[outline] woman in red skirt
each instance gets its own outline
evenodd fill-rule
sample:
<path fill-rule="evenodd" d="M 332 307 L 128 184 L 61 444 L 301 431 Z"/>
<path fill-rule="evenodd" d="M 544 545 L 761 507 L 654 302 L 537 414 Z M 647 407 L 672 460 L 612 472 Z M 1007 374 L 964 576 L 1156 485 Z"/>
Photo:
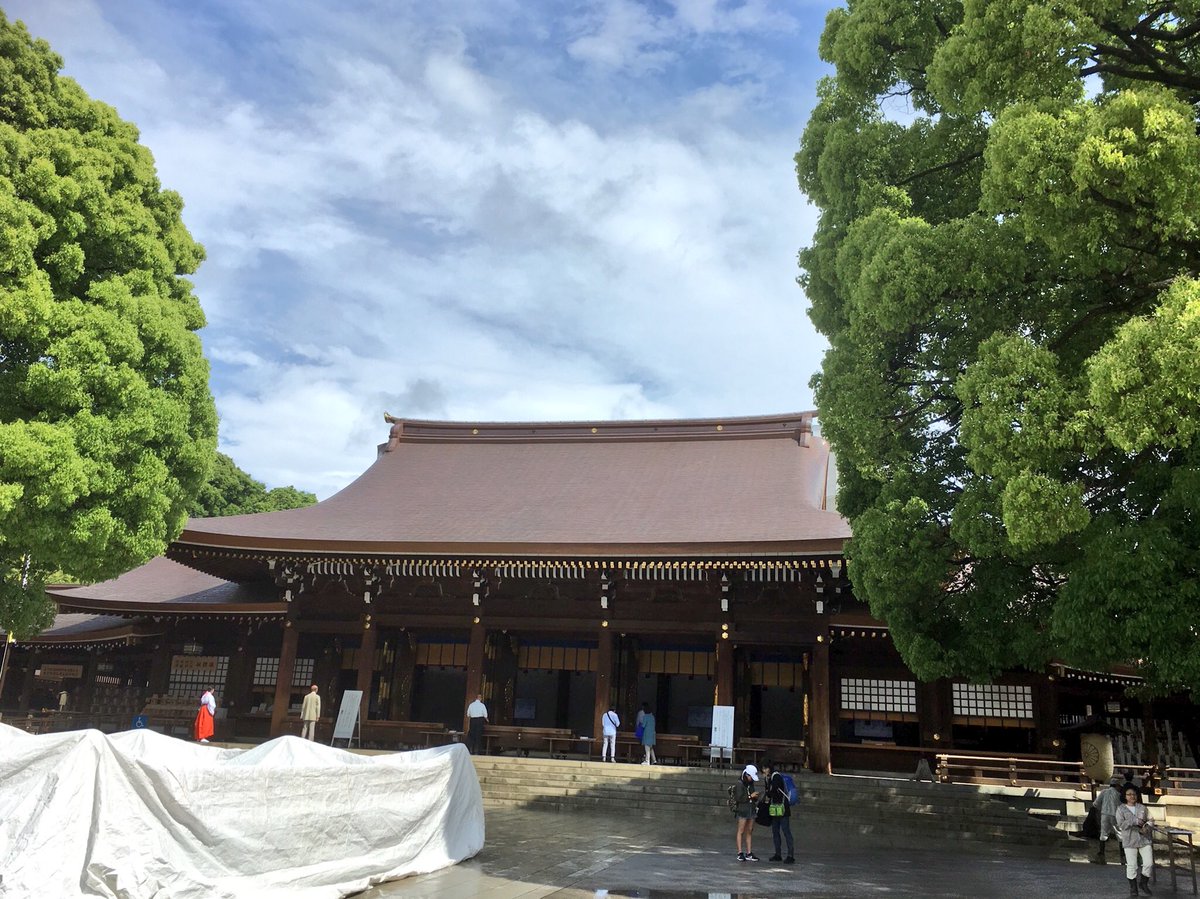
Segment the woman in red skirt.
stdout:
<path fill-rule="evenodd" d="M 197 741 L 203 743 L 207 743 L 214 733 L 214 716 L 216 708 L 215 699 L 211 688 L 206 688 L 200 700 L 200 704 L 194 724 L 194 734 Z"/>

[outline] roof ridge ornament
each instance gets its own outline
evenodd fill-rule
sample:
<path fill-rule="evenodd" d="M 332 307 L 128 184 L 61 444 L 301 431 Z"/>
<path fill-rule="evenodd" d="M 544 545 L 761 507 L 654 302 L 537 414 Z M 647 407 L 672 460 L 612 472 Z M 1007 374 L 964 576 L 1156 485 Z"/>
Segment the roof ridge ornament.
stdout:
<path fill-rule="evenodd" d="M 404 428 L 404 423 L 403 419 L 398 418 L 385 411 L 383 420 L 391 425 L 387 443 L 382 452 L 390 452 L 394 450 L 403 436 Z"/>

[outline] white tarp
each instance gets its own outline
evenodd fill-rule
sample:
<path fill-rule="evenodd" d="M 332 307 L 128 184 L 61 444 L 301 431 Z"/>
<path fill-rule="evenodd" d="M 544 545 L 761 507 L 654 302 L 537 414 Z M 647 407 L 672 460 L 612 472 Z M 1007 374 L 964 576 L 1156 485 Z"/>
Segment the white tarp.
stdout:
<path fill-rule="evenodd" d="M 341 897 L 387 880 L 436 870 L 474 856 L 484 845 L 484 819 L 479 781 L 465 747 L 460 744 L 415 752 L 362 756 L 288 736 L 243 751 L 201 746 L 142 729 L 108 736 L 93 730 L 33 736 L 0 723 L 0 897 L 34 897 Z"/>

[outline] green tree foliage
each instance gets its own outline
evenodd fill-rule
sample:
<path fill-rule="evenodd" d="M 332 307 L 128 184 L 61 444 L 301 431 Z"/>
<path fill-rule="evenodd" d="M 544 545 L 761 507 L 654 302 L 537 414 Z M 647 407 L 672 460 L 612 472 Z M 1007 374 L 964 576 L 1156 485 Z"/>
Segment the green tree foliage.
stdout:
<path fill-rule="evenodd" d="M 820 47 L 837 74 L 825 80 L 796 159 L 800 186 L 822 211 L 813 243 L 800 256 L 812 319 L 832 344 L 814 384 L 824 432 L 839 455 L 839 507 L 854 525 L 849 553 L 856 590 L 890 627 L 906 663 L 923 679 L 953 675 L 986 678 L 1009 666 L 1038 669 L 1053 657 L 1088 667 L 1134 662 L 1154 691 L 1200 690 L 1200 141 L 1200 4 L 1112 0 L 853 0 L 829 15 Z"/>
<path fill-rule="evenodd" d="M 314 504 L 317 500 L 314 494 L 299 490 L 292 486 L 267 489 L 264 485 L 239 468 L 230 457 L 222 453 L 217 453 L 216 460 L 208 479 L 201 489 L 191 507 L 191 514 L 200 517 L 216 517 L 299 508 Z"/>
<path fill-rule="evenodd" d="M 215 451 L 216 417 L 197 331 L 205 321 L 186 275 L 194 271 L 205 255 L 181 222 L 182 199 L 159 185 L 150 151 L 138 143 L 138 131 L 107 106 L 89 98 L 73 80 L 57 75 L 62 63 L 44 41 L 33 41 L 21 23 L 10 23 L 0 12 L 0 628 L 24 636 L 46 624 L 52 612 L 41 587 L 53 570 L 86 581 L 114 576 L 161 552 L 180 530 L 193 497 L 206 478 Z"/>

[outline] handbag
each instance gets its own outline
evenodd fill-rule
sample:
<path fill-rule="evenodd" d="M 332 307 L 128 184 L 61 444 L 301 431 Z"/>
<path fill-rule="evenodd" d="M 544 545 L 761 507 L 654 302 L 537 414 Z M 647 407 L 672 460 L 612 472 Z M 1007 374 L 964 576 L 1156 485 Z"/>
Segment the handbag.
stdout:
<path fill-rule="evenodd" d="M 1092 807 L 1085 818 L 1081 830 L 1081 835 L 1087 839 L 1099 839 L 1100 835 L 1100 824 L 1098 810 L 1094 807 Z"/>
<path fill-rule="evenodd" d="M 782 817 L 785 815 L 786 807 L 785 803 L 769 803 L 769 815 L 772 817 Z"/>
<path fill-rule="evenodd" d="M 635 737 L 638 741 L 641 741 L 644 735 L 644 724 L 638 724 L 636 728 L 634 733 Z"/>

